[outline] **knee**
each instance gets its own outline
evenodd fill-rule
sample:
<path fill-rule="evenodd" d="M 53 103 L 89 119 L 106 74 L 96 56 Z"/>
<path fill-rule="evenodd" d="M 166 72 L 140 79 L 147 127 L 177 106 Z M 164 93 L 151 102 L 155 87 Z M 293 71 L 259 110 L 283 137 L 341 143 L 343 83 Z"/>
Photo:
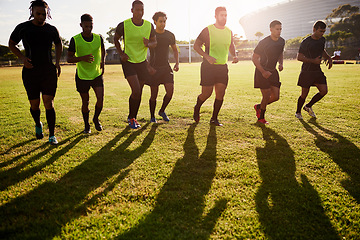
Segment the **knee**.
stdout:
<path fill-rule="evenodd" d="M 328 93 L 328 89 L 326 89 L 328 88 L 324 89 L 320 91 L 319 91 L 322 96 L 324 96 Z"/>

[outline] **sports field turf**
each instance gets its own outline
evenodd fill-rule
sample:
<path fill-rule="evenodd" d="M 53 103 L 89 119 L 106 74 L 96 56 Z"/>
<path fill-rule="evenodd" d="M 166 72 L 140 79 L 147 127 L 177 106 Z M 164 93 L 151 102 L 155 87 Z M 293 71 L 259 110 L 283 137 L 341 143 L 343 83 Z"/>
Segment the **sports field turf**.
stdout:
<path fill-rule="evenodd" d="M 21 80 L 21 68 L 0 68 L 0 239 L 216 239 L 360 239 L 360 65 L 336 65 L 330 70 L 323 68 L 328 80 L 329 93 L 313 108 L 318 117 L 316 121 L 303 112 L 304 122 L 294 118 L 299 89 L 296 85 L 301 63 L 293 60 L 284 62 L 284 70 L 280 75 L 282 83 L 280 100 L 269 106 L 266 115 L 269 126 L 257 125 L 253 104 L 260 102 L 260 91 L 253 88 L 253 65 L 248 60 L 229 67 L 230 81 L 219 118 L 224 127 L 215 127 L 209 125 L 214 95 L 202 106 L 200 123 L 196 125 L 192 119 L 192 110 L 200 90 L 199 81 L 200 63 L 181 64 L 179 72 L 175 74 L 175 91 L 173 100 L 166 111 L 171 121 L 151 125 L 148 107 L 149 88 L 145 86 L 138 119 L 142 127 L 137 130 L 130 130 L 126 122 L 130 90 L 119 65 L 107 65 L 105 76 L 105 100 L 103 113 L 99 118 L 105 130 L 97 132 L 92 124 L 92 134 L 82 135 L 83 125 L 80 110 L 81 99 L 75 89 L 74 74 L 76 66 L 63 66 L 55 102 L 57 120 L 55 133 L 59 141 L 59 146 L 50 146 L 47 142 L 48 132 L 43 105 L 41 118 L 45 128 L 45 139 L 36 140 L 28 102 Z M 90 103 L 92 116 L 96 96 L 91 92 Z M 159 109 L 164 92 L 162 87 L 157 101 Z M 317 93 L 313 88 L 308 97 Z"/>

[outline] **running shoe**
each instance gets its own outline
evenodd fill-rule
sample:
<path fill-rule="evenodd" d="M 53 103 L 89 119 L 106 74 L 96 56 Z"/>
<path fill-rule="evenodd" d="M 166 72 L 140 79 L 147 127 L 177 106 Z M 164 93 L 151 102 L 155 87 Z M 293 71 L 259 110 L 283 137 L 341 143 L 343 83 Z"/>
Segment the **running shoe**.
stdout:
<path fill-rule="evenodd" d="M 135 118 L 131 118 L 133 119 L 130 119 L 129 124 L 130 128 L 135 129 L 136 129 L 140 127 L 140 125 Z"/>
<path fill-rule="evenodd" d="M 216 119 L 211 119 L 210 122 L 210 124 L 212 124 L 216 126 L 223 126 L 223 124 L 222 124 Z"/>
<path fill-rule="evenodd" d="M 269 124 L 269 122 L 264 119 L 260 119 L 256 122 L 264 124 Z"/>
<path fill-rule="evenodd" d="M 255 104 L 254 106 L 255 112 L 256 110 L 256 115 L 258 119 L 260 118 L 261 110 L 259 104 Z"/>
<path fill-rule="evenodd" d="M 155 117 L 154 117 L 150 119 L 150 122 L 153 123 L 157 123 L 157 121 Z"/>
<path fill-rule="evenodd" d="M 49 143 L 52 145 L 57 145 L 58 143 L 58 142 L 55 136 L 51 136 L 50 138 L 49 136 Z"/>
<path fill-rule="evenodd" d="M 135 123 L 138 129 L 139 128 L 142 127 L 140 125 L 134 117 L 134 119 Z"/>
<path fill-rule="evenodd" d="M 307 111 L 310 116 L 316 118 L 316 116 L 314 112 L 311 107 L 307 107 L 306 105 L 302 108 L 306 111 Z"/>
<path fill-rule="evenodd" d="M 83 133 L 86 134 L 87 134 L 91 133 L 90 125 L 86 126 L 85 127 Z"/>
<path fill-rule="evenodd" d="M 160 112 L 160 110 L 158 114 L 164 119 L 162 120 L 169 122 L 167 121 L 171 121 L 170 120 L 166 114 L 165 112 Z"/>
<path fill-rule="evenodd" d="M 42 139 L 44 137 L 43 132 L 43 125 L 41 121 L 40 123 L 40 127 L 37 127 L 35 124 L 35 128 L 36 138 L 38 139 Z"/>
<path fill-rule="evenodd" d="M 303 118 L 301 113 L 296 113 L 295 116 L 297 118 L 300 120 L 304 119 Z"/>
<path fill-rule="evenodd" d="M 102 126 L 99 121 L 98 119 L 97 121 L 93 119 L 93 122 L 95 126 L 95 129 L 98 131 L 102 131 L 103 130 Z"/>

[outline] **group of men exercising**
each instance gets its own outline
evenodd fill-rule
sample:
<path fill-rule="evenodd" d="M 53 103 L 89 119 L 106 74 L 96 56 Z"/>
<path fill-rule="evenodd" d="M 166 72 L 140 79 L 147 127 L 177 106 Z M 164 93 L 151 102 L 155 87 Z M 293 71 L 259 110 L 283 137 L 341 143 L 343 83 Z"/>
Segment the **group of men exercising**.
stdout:
<path fill-rule="evenodd" d="M 156 12 L 153 17 L 155 26 L 142 18 L 144 13 L 144 5 L 140 0 L 135 0 L 132 4 L 132 17 L 118 24 L 115 32 L 114 41 L 116 49 L 120 56 L 123 72 L 131 89 L 131 94 L 129 98 L 129 112 L 127 119 L 130 128 L 135 129 L 140 127 L 137 118 L 144 84 L 149 85 L 151 90 L 151 96 L 149 100 L 150 114 L 150 122 L 156 123 L 155 111 L 159 85 L 163 84 L 166 92 L 158 114 L 165 121 L 170 121 L 165 111 L 172 98 L 174 90 L 174 76 L 173 71 L 177 72 L 179 68 L 179 55 L 174 34 L 165 29 L 167 17 L 164 12 Z M 9 42 L 9 48 L 24 64 L 22 72 L 23 83 L 27 93 L 30 104 L 30 111 L 35 123 L 35 134 L 38 139 L 43 138 L 43 126 L 40 120 L 40 102 L 41 94 L 46 111 L 46 117 L 49 129 L 49 143 L 54 145 L 58 143 L 54 133 L 56 117 L 54 107 L 54 98 L 57 87 L 57 80 L 61 73 L 60 58 L 62 51 L 62 43 L 57 29 L 46 22 L 46 18 L 51 18 L 49 5 L 43 0 L 31 1 L 29 21 L 19 24 L 11 34 Z M 222 126 L 218 119 L 218 115 L 221 108 L 228 83 L 228 53 L 232 54 L 232 63 L 238 63 L 238 59 L 235 47 L 233 32 L 226 26 L 227 18 L 227 12 L 225 7 L 216 7 L 215 12 L 215 23 L 204 28 L 197 38 L 194 44 L 194 50 L 204 58 L 201 67 L 201 92 L 198 96 L 192 117 L 197 124 L 200 120 L 200 110 L 202 105 L 212 94 L 215 89 L 215 99 L 210 124 Z M 101 131 L 103 128 L 99 120 L 99 116 L 103 108 L 104 94 L 104 79 L 105 51 L 104 42 L 101 36 L 92 32 L 93 26 L 93 19 L 91 15 L 85 14 L 81 16 L 81 32 L 71 38 L 67 56 L 67 62 L 76 64 L 75 83 L 82 100 L 81 110 L 84 122 L 84 133 L 90 133 L 89 112 L 89 91 L 92 87 L 97 99 L 92 120 L 96 130 Z M 262 99 L 260 103 L 254 105 L 258 122 L 262 124 L 269 124 L 265 119 L 266 106 L 279 99 L 281 84 L 278 71 L 283 71 L 283 55 L 285 40 L 281 37 L 282 25 L 280 21 L 275 20 L 270 23 L 270 30 L 271 34 L 259 42 L 254 51 L 252 59 L 255 66 L 254 87 L 261 89 Z M 302 120 L 301 109 L 307 111 L 312 117 L 316 117 L 311 107 L 327 94 L 327 87 L 326 78 L 320 67 L 323 58 L 330 69 L 332 65 L 331 57 L 325 52 L 325 39 L 323 35 L 326 29 L 326 24 L 318 20 L 314 25 L 312 35 L 302 41 L 298 54 L 297 59 L 303 63 L 298 83 L 302 88 L 301 95 L 298 99 L 296 117 Z M 304 107 L 305 101 L 311 86 L 316 86 L 319 91 Z M 174 53 L 175 63 L 172 69 L 169 63 L 169 46 Z M 25 56 L 16 45 L 22 40 L 25 50 Z M 53 64 L 51 50 L 55 43 L 55 64 Z M 150 52 L 150 60 L 146 60 L 148 48 Z M 123 49 L 119 42 L 123 40 Z"/>

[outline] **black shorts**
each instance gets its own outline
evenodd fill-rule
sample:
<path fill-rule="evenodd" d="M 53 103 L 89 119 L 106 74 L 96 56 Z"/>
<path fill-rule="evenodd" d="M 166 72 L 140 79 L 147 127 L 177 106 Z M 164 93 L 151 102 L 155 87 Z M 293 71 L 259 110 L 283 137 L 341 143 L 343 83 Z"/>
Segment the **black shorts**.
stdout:
<path fill-rule="evenodd" d="M 127 79 L 128 77 L 136 75 L 137 76 L 139 81 L 144 82 L 149 81 L 150 77 L 150 75 L 147 68 L 147 63 L 148 62 L 144 61 L 140 63 L 133 63 L 126 61 L 127 62 L 122 62 L 122 67 L 125 78 Z"/>
<path fill-rule="evenodd" d="M 91 86 L 93 88 L 98 87 L 104 87 L 103 82 L 103 75 L 101 75 L 92 80 L 83 80 L 79 78 L 77 72 L 75 76 L 76 88 L 79 93 L 88 93 Z"/>
<path fill-rule="evenodd" d="M 268 79 L 264 78 L 261 72 L 256 68 L 255 70 L 254 79 L 254 88 L 267 89 L 271 88 L 273 86 L 279 88 L 280 88 L 281 84 L 278 71 L 276 69 L 272 71 L 270 71 L 272 74 Z"/>
<path fill-rule="evenodd" d="M 58 82 L 57 74 L 57 70 L 54 64 L 48 64 L 50 65 L 36 67 L 29 69 L 23 67 L 22 74 L 22 78 L 24 86 L 26 90 L 27 94 L 29 100 L 40 99 L 40 94 L 44 95 L 55 96 L 57 87 L 57 80 Z"/>
<path fill-rule="evenodd" d="M 305 88 L 310 88 L 311 86 L 315 86 L 315 84 L 327 84 L 326 77 L 322 71 L 301 71 L 300 75 L 299 76 L 298 83 L 297 85 L 302 87 Z"/>
<path fill-rule="evenodd" d="M 157 72 L 148 79 L 145 83 L 146 84 L 150 86 L 159 86 L 160 84 L 173 83 L 174 83 L 174 77 L 173 72 L 170 66 L 165 66 L 163 67 L 155 67 L 156 71 Z"/>
<path fill-rule="evenodd" d="M 203 61 L 201 65 L 201 80 L 200 85 L 203 86 L 212 86 L 216 84 L 217 83 L 222 83 L 227 86 L 228 84 L 228 68 L 227 64 L 223 65 L 209 64 L 207 61 Z"/>

